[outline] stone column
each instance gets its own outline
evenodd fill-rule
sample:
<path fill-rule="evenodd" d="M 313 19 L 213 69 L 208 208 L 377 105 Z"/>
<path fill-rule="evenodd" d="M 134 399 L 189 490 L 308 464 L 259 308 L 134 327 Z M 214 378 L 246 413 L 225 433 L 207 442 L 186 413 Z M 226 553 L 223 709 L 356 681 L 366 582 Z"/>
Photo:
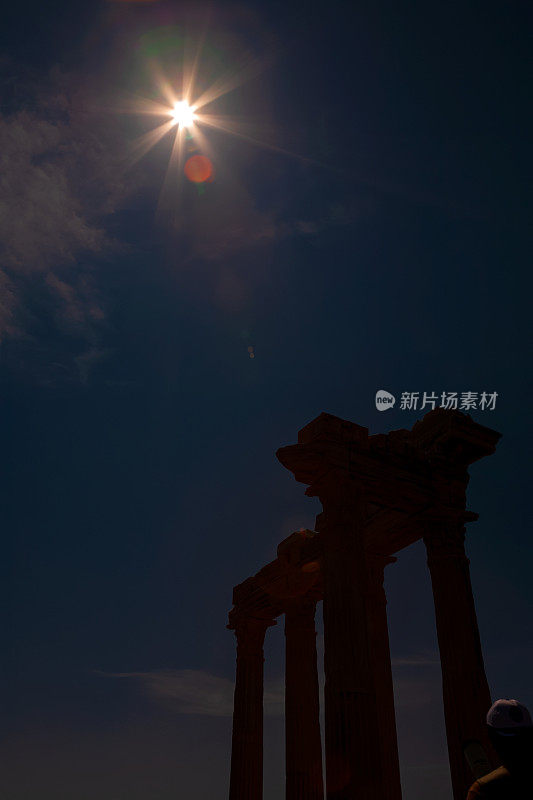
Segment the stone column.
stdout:
<path fill-rule="evenodd" d="M 469 570 L 469 561 L 466 556 L 464 546 L 465 530 L 463 526 L 464 514 L 453 517 L 432 520 L 424 537 L 432 581 L 441 664 L 445 721 L 454 800 L 464 800 L 474 779 L 464 756 L 464 745 L 471 740 L 478 740 L 487 751 L 490 760 L 494 763 L 495 757 L 486 735 L 485 718 L 492 701 L 485 673 Z"/>
<path fill-rule="evenodd" d="M 372 668 L 375 678 L 376 700 L 378 711 L 380 730 L 381 760 L 384 778 L 384 797 L 388 800 L 401 800 L 402 795 L 401 788 L 392 674 L 386 606 L 387 602 L 384 587 L 384 570 L 386 565 L 397 562 L 397 558 L 367 553 L 368 578 L 367 591 L 368 614 L 372 662 Z"/>
<path fill-rule="evenodd" d="M 325 491 L 317 491 L 324 507 L 324 514 L 319 515 L 318 526 L 323 555 L 324 600 L 323 604 L 325 647 L 325 731 L 326 753 L 326 791 L 328 800 L 353 800 L 360 797 L 366 800 L 384 800 L 386 783 L 381 757 L 380 723 L 370 637 L 368 600 L 366 591 L 368 578 L 363 536 L 367 509 L 360 493 L 355 495 L 357 487 L 343 486 L 342 476 L 332 476 Z"/>
<path fill-rule="evenodd" d="M 237 641 L 237 658 L 234 703 L 230 788 L 229 796 L 230 800 L 261 800 L 263 792 L 263 646 L 266 629 L 275 621 L 246 617 L 236 623 L 235 630 Z"/>
<path fill-rule="evenodd" d="M 323 800 L 324 792 L 319 714 L 319 695 L 317 663 L 315 619 L 316 601 L 303 597 L 288 601 L 285 615 L 286 661 L 285 723 L 286 729 L 286 800 Z"/>

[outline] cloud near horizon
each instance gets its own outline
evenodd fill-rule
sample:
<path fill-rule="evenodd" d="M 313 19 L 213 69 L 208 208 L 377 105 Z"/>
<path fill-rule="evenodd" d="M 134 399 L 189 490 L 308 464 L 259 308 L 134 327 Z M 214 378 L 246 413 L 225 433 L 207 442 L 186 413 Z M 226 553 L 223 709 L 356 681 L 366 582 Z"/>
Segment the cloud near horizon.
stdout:
<path fill-rule="evenodd" d="M 181 670 L 169 669 L 163 669 L 145 672 L 99 673 L 106 677 L 135 679 L 150 698 L 169 706 L 177 713 L 227 717 L 232 717 L 233 710 L 234 681 L 214 675 L 204 670 L 185 669 Z M 281 716 L 284 712 L 284 692 L 283 681 L 266 681 L 264 693 L 264 707 L 266 716 Z"/>
<path fill-rule="evenodd" d="M 199 669 L 157 669 L 143 672 L 97 673 L 105 677 L 136 680 L 144 692 L 152 699 L 170 706 L 176 713 L 215 716 L 233 716 L 233 704 L 234 681 Z M 421 680 L 418 676 L 418 668 L 427 666 L 434 667 L 440 663 L 431 653 L 392 659 L 393 667 L 407 667 L 415 670 L 415 674 L 395 677 L 394 681 L 397 704 L 401 707 L 409 706 L 415 707 L 429 703 L 434 693 L 428 690 L 428 686 L 439 686 L 439 681 L 428 675 Z M 264 688 L 264 711 L 266 716 L 282 716 L 284 712 L 284 698 L 285 694 L 284 675 L 275 679 L 266 680 Z M 320 634 L 317 638 L 318 662 L 322 663 L 323 638 Z M 323 672 L 319 668 L 319 684 L 322 690 L 324 682 Z"/>

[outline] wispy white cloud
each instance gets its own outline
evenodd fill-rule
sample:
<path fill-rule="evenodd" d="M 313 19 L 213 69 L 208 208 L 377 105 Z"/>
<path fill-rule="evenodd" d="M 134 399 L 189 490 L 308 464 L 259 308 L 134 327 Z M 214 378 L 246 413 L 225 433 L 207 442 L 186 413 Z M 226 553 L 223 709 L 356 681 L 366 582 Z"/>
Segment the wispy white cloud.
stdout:
<path fill-rule="evenodd" d="M 108 677 L 136 680 L 149 697 L 172 708 L 176 713 L 228 717 L 233 715 L 233 703 L 234 681 L 215 675 L 203 670 L 182 669 L 184 670 L 163 669 L 144 672 L 100 673 Z M 284 704 L 284 687 L 282 681 L 266 683 L 264 691 L 264 711 L 267 716 L 279 716 L 283 714 Z"/>
<path fill-rule="evenodd" d="M 107 220 L 121 205 L 134 188 L 126 179 L 121 161 L 120 144 L 112 125 L 106 127 L 99 115 L 90 113 L 90 92 L 80 79 L 55 71 L 39 80 L 20 79 L 20 101 L 0 117 L 0 338 L 28 335 L 27 323 L 34 310 L 29 297 L 39 297 L 55 322 L 61 327 L 90 339 L 105 315 L 96 290 L 87 277 L 97 260 L 104 258 L 116 251 L 120 244 L 106 231 Z"/>
<path fill-rule="evenodd" d="M 47 122 L 36 114 L 23 111 L 10 117 L 0 117 L 0 224 L 1 258 L 5 268 L 24 273 L 36 271 L 73 261 L 80 252 L 100 252 L 105 245 L 106 238 L 102 229 L 87 216 L 78 187 L 74 187 L 69 167 L 72 150 L 71 132 L 69 124 Z"/>

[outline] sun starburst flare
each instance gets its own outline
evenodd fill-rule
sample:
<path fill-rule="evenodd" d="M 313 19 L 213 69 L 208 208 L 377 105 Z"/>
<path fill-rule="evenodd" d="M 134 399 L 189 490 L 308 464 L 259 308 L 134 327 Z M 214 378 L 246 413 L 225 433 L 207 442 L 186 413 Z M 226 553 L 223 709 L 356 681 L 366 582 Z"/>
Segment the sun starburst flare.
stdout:
<path fill-rule="evenodd" d="M 173 120 L 179 127 L 184 129 L 191 128 L 196 117 L 193 107 L 189 106 L 188 102 L 184 100 L 185 101 L 177 101 L 174 105 L 173 109 L 170 112 Z"/>
<path fill-rule="evenodd" d="M 264 140 L 265 124 L 260 128 L 240 117 L 239 119 L 223 114 L 217 106 L 222 98 L 258 75 L 267 62 L 252 58 L 242 60 L 238 69 L 216 78 L 210 86 L 197 89 L 199 83 L 198 74 L 201 70 L 201 54 L 204 43 L 200 43 L 193 58 L 185 57 L 181 72 L 181 92 L 157 63 L 152 61 L 149 65 L 160 97 L 159 101 L 136 97 L 123 110 L 130 113 L 159 117 L 161 123 L 132 142 L 130 153 L 131 161 L 136 161 L 145 155 L 161 140 L 169 134 L 173 136 L 170 157 L 160 197 L 160 207 L 164 196 L 171 188 L 174 193 L 181 182 L 176 178 L 178 173 L 197 185 L 202 192 L 204 183 L 213 180 L 217 160 L 209 130 L 231 135 L 249 143 L 297 158 L 303 158 L 275 144 Z"/>

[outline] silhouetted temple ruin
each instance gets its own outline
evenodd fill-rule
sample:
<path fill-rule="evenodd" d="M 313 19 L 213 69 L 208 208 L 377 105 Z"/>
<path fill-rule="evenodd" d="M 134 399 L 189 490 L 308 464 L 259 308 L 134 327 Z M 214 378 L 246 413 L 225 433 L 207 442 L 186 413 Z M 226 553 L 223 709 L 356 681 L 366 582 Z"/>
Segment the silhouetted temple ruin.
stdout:
<path fill-rule="evenodd" d="M 324 635 L 326 800 L 400 800 L 401 792 L 384 582 L 384 567 L 396 561 L 394 554 L 422 538 L 426 546 L 433 591 L 442 673 L 444 709 L 454 800 L 463 800 L 473 779 L 463 754 L 465 743 L 476 739 L 491 753 L 483 722 L 491 701 L 484 668 L 464 540 L 466 522 L 477 520 L 477 514 L 466 510 L 467 465 L 493 452 L 501 435 L 459 412 L 435 409 L 409 429 L 369 436 L 366 428 L 324 413 L 300 430 L 297 444 L 277 450 L 278 460 L 307 486 L 306 495 L 319 497 L 323 510 L 316 519 L 316 531 L 296 531 L 278 546 L 277 558 L 235 588 L 228 626 L 236 632 L 237 650 L 230 789 L 230 800 L 261 800 L 263 779 L 263 646 L 266 629 L 285 614 L 286 660 L 286 800 L 318 800 L 324 797 L 321 747 L 315 621 L 316 602 L 323 600 Z"/>

